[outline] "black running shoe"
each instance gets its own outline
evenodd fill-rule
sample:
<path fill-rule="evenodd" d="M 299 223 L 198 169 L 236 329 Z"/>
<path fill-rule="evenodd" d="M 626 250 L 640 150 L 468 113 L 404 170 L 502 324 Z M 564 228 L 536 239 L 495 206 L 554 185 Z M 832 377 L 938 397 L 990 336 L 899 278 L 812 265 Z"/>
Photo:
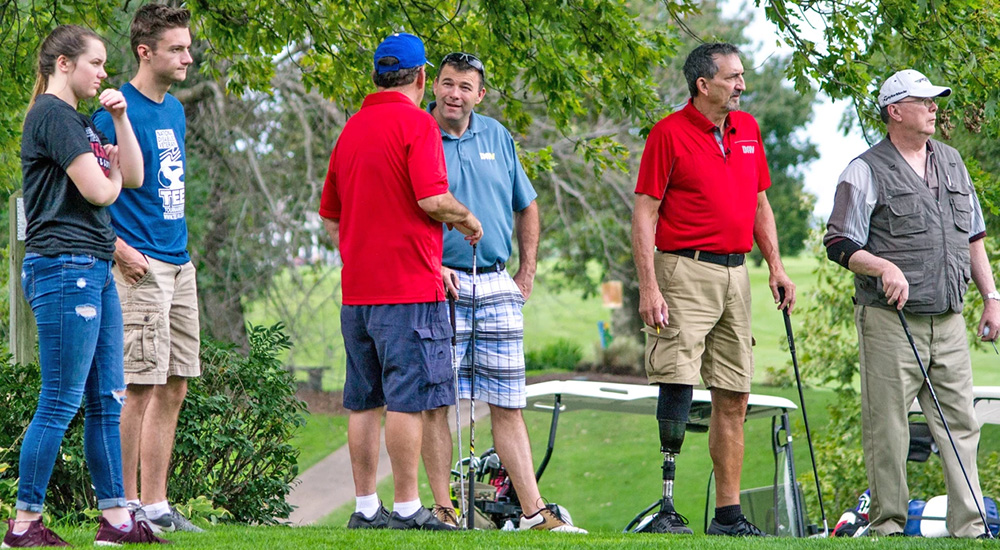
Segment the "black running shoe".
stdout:
<path fill-rule="evenodd" d="M 347 527 L 349 529 L 383 529 L 387 527 L 389 516 L 388 510 L 380 504 L 379 508 L 373 518 L 369 519 L 360 512 L 356 512 L 351 515 Z"/>
<path fill-rule="evenodd" d="M 657 513 L 653 520 L 652 520 L 638 532 L 651 533 L 679 534 L 686 535 L 693 534 L 693 531 L 687 526 L 688 522 L 687 518 L 675 511 L 663 512 L 662 511 Z"/>
<path fill-rule="evenodd" d="M 436 518 L 432 512 L 426 508 L 422 507 L 414 515 L 405 518 L 401 516 L 394 511 L 389 515 L 387 528 L 391 529 L 410 530 L 408 529 L 425 530 L 457 530 L 457 527 L 452 526 L 445 523 Z"/>
<path fill-rule="evenodd" d="M 714 517 L 706 533 L 708 535 L 737 536 L 739 537 L 756 536 L 766 537 L 770 536 L 762 531 L 748 520 L 744 515 L 740 515 L 739 519 L 732 525 L 720 524 Z"/>

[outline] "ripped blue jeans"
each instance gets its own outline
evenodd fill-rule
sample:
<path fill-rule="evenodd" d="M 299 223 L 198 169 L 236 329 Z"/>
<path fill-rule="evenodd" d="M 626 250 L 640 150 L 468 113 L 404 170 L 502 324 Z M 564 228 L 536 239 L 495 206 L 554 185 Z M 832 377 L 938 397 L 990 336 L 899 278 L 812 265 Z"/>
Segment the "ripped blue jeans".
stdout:
<path fill-rule="evenodd" d="M 84 454 L 97 498 L 98 510 L 126 505 L 123 486 L 119 421 L 125 393 L 123 366 L 123 319 L 119 300 L 111 270 L 111 262 L 86 255 L 45 256 L 30 253 L 25 256 L 22 272 L 22 285 L 37 322 L 42 385 L 37 408 L 25 435 L 20 454 L 17 509 L 38 512 L 42 511 L 46 490 L 66 429 L 85 398 Z"/>

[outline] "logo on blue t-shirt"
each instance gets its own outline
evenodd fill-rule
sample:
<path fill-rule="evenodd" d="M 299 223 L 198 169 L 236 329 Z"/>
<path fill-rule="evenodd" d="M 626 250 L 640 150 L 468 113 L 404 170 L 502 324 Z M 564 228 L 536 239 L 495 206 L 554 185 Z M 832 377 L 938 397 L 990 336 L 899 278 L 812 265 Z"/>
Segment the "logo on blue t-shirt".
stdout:
<path fill-rule="evenodd" d="M 174 220 L 184 218 L 185 210 L 185 193 L 184 172 L 181 151 L 173 130 L 168 128 L 155 130 L 157 146 L 159 150 L 160 167 L 157 178 L 160 186 L 159 195 L 162 201 L 164 220 Z"/>

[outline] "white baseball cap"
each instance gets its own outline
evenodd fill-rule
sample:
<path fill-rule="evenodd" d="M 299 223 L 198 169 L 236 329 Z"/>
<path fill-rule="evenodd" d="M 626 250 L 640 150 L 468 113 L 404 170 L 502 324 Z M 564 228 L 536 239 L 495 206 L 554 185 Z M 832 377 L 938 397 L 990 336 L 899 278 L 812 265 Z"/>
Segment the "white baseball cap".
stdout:
<path fill-rule="evenodd" d="M 946 87 L 932 85 L 928 78 L 921 73 L 911 69 L 905 69 L 897 72 L 887 79 L 882 86 L 878 98 L 878 102 L 880 109 L 908 97 L 929 98 L 947 96 L 951 94 L 952 90 Z"/>

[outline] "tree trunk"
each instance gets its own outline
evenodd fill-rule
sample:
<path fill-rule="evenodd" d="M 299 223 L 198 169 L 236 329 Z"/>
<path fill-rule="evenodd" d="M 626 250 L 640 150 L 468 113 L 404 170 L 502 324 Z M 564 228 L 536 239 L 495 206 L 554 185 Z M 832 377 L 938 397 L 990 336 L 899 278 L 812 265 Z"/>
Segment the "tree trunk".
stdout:
<path fill-rule="evenodd" d="M 209 205 L 211 210 L 209 228 L 205 233 L 201 245 L 196 249 L 201 251 L 198 264 L 199 272 L 198 276 L 201 329 L 217 340 L 235 343 L 245 351 L 249 349 L 244 316 L 241 300 L 242 293 L 238 287 L 240 282 L 231 277 L 227 277 L 227 266 L 231 261 L 226 254 L 231 236 L 227 202 L 223 197 L 223 186 L 217 185 L 211 189 Z"/>

